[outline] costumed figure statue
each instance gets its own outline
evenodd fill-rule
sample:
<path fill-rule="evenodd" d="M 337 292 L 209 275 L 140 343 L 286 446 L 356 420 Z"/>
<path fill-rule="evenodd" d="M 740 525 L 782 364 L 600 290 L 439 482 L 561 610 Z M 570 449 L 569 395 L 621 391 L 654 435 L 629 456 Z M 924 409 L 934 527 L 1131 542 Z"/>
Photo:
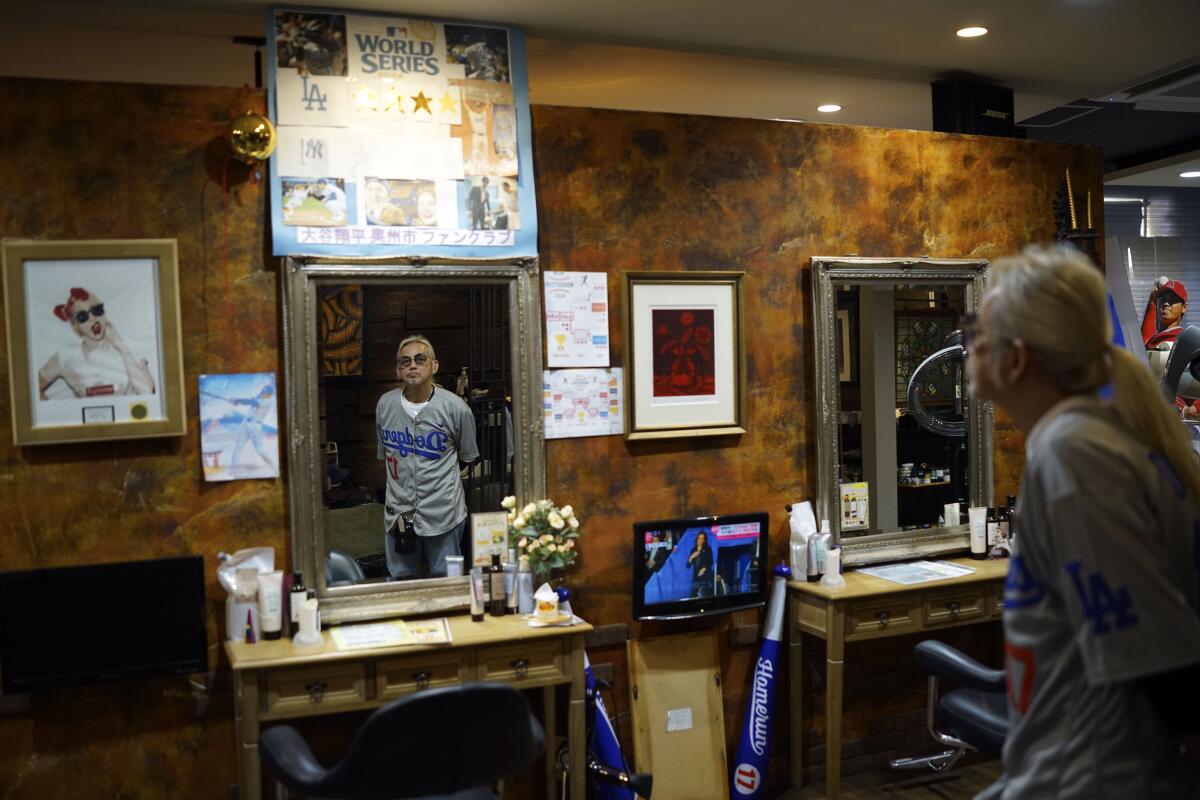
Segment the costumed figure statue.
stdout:
<path fill-rule="evenodd" d="M 1168 359 L 1176 342 L 1185 329 L 1182 322 L 1187 309 L 1187 291 L 1183 284 L 1164 275 L 1157 278 L 1148 299 L 1142 321 L 1141 332 L 1151 366 L 1155 373 L 1161 375 L 1165 372 Z M 1175 403 L 1186 419 L 1195 419 L 1200 413 L 1200 401 L 1176 396 Z"/>

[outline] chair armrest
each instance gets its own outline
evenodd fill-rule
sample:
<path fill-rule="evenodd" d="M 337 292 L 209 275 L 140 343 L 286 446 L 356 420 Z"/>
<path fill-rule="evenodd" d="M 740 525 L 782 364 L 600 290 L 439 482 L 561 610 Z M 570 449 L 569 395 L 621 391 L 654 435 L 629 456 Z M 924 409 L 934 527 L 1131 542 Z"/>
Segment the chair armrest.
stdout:
<path fill-rule="evenodd" d="M 314 757 L 308 744 L 295 728 L 285 725 L 278 725 L 267 729 L 261 734 L 259 745 L 262 757 L 270 770 L 278 779 L 290 788 L 297 789 L 308 788 L 323 779 L 327 772 Z"/>
<path fill-rule="evenodd" d="M 917 644 L 914 649 L 914 656 L 919 665 L 931 674 L 959 685 L 985 691 L 1005 691 L 1005 671 L 988 668 L 954 648 L 942 642 L 934 640 L 926 640 Z"/>

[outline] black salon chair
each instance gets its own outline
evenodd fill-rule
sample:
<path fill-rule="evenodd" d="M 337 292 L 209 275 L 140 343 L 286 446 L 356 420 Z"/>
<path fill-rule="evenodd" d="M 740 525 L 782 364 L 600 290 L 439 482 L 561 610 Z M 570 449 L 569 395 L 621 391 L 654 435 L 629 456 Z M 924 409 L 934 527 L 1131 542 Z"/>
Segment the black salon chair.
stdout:
<path fill-rule="evenodd" d="M 325 563 L 325 575 L 327 587 L 354 585 L 362 582 L 365 578 L 365 574 L 357 561 L 346 553 L 338 550 L 330 550 Z"/>
<path fill-rule="evenodd" d="M 937 742 L 952 748 L 936 755 L 892 760 L 891 767 L 899 769 L 919 769 L 927 767 L 939 772 L 951 768 L 968 750 L 999 758 L 1009 727 L 1004 671 L 988 668 L 943 642 L 928 640 L 917 644 L 914 650 L 915 659 L 928 673 L 927 723 L 930 733 Z M 943 694 L 939 692 L 939 680 L 949 681 L 959 687 Z"/>
<path fill-rule="evenodd" d="M 513 687 L 500 684 L 477 683 L 468 685 L 429 689 L 401 698 L 373 712 L 360 728 L 342 759 L 328 770 L 318 763 L 304 739 L 293 727 L 282 725 L 265 730 L 259 742 L 263 765 L 279 784 L 308 798 L 337 798 L 341 800 L 402 800 L 408 798 L 435 800 L 496 800 L 489 786 L 522 770 L 544 752 L 544 735 L 541 725 L 531 713 L 525 696 Z"/>

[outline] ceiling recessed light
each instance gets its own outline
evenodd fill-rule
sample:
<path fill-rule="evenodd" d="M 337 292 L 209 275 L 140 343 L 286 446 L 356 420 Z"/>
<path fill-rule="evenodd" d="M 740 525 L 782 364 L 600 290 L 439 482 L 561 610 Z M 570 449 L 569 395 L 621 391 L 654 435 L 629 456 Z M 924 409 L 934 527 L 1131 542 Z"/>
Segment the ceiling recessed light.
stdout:
<path fill-rule="evenodd" d="M 835 104 L 824 104 L 817 107 L 817 111 L 824 113 L 833 113 L 842 110 L 842 106 Z"/>
<path fill-rule="evenodd" d="M 1200 171 L 1187 171 L 1179 173 L 1181 178 L 1200 178 Z"/>
<path fill-rule="evenodd" d="M 987 34 L 989 30 L 985 27 L 979 26 L 970 26 L 959 29 L 956 33 L 959 38 L 974 38 L 983 36 Z"/>

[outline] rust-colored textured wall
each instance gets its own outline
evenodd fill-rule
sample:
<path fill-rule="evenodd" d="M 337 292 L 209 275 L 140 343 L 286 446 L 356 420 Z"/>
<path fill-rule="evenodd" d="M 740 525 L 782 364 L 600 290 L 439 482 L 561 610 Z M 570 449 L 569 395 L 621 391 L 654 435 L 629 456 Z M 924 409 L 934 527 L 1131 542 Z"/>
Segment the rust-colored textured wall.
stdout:
<path fill-rule="evenodd" d="M 627 621 L 629 614 L 629 570 L 612 568 L 628 561 L 630 523 L 649 514 L 669 516 L 761 508 L 773 513 L 773 552 L 782 558 L 785 530 L 783 505 L 814 494 L 811 331 L 810 258 L 818 255 L 917 256 L 994 259 L 1034 242 L 1053 241 L 1052 202 L 1065 168 L 1070 167 L 1077 192 L 1100 197 L 1100 162 L 1098 149 L 994 138 L 840 126 L 536 106 L 534 116 L 541 263 L 544 270 L 595 270 L 609 273 L 614 364 L 620 364 L 624 349 L 622 270 L 744 270 L 749 431 L 741 437 L 628 443 L 618 436 L 550 441 L 546 446 L 549 491 L 556 500 L 571 502 L 589 522 L 575 579 L 582 601 L 598 622 Z M 1005 420 L 998 423 L 996 495 L 1011 494 L 1019 475 L 1020 443 Z"/>
<path fill-rule="evenodd" d="M 0 567 L 9 569 L 195 554 L 204 555 L 208 579 L 210 666 L 218 666 L 224 594 L 215 581 L 216 553 L 266 543 L 286 558 L 288 515 L 284 481 L 263 480 L 208 484 L 202 478 L 199 455 L 197 376 L 202 373 L 279 371 L 277 277 L 265 263 L 265 191 L 246 182 L 248 170 L 235 164 L 229 168 L 227 201 L 222 197 L 223 135 L 232 116 L 263 104 L 260 93 L 232 90 L 0 79 L 1 184 L 6 187 L 0 214 L 0 236 L 49 239 L 178 238 L 188 435 L 181 438 L 25 448 L 13 448 L 7 360 L 0 371 Z M 208 714 L 199 714 L 186 678 L 62 690 L 32 697 L 28 711 L 0 715 L 0 798 L 223 798 L 237 778 L 231 704 L 227 692 L 212 699 Z M 231 317 L 226 318 L 225 233 Z M 81 620 L 63 620 L 62 635 L 68 635 Z"/>
<path fill-rule="evenodd" d="M 576 609 L 599 625 L 629 622 L 629 525 L 638 518 L 757 508 L 773 513 L 774 555 L 783 556 L 783 504 L 813 494 L 808 261 L 812 255 L 913 255 L 994 257 L 1052 236 L 1051 201 L 1063 168 L 1069 165 L 1078 186 L 1099 193 L 1100 155 L 1091 149 L 972 137 L 731 119 L 541 107 L 533 110 L 543 268 L 605 271 L 609 274 L 614 364 L 623 356 L 621 270 L 746 269 L 749 432 L 741 438 L 628 444 L 620 436 L 547 442 L 549 495 L 584 514 L 583 559 L 567 580 L 578 589 Z M 222 189 L 223 135 L 228 119 L 248 107 L 261 107 L 261 94 L 234 90 L 0 79 L 3 203 L 0 207 L 0 235 L 46 239 L 176 237 L 179 241 L 189 434 L 182 439 L 17 449 L 11 447 L 7 363 L 0 370 L 0 566 L 14 568 L 195 553 L 206 556 L 209 577 L 211 665 L 220 665 L 218 614 L 223 597 L 213 577 L 216 551 L 269 543 L 285 558 L 288 510 L 282 480 L 204 484 L 198 458 L 196 375 L 202 373 L 280 371 L 275 264 L 269 261 L 264 194 L 236 165 L 231 171 L 226 212 Z M 28 711 L 0 712 L 0 796 L 10 798 L 109 797 L 223 797 L 237 776 L 229 695 L 219 693 L 201 715 L 183 679 L 59 691 L 51 698 L 34 697 Z M 855 666 L 848 664 L 848 737 L 864 737 L 883 728 L 878 708 L 901 715 L 920 704 L 920 683 L 910 677 L 879 679 L 875 665 L 905 658 L 910 641 L 859 650 L 872 691 L 855 689 Z M 755 647 L 723 647 L 726 724 L 732 741 L 739 724 Z M 997 494 L 1016 486 L 1020 438 L 998 425 Z M 617 706 L 627 709 L 623 651 L 611 646 L 592 655 L 617 666 Z M 771 779 L 778 789 L 786 765 L 786 715 L 780 715 Z M 757 612 L 690 626 L 757 624 Z M 634 636 L 666 635 L 680 627 L 630 626 Z M 231 321 L 226 318 L 225 224 Z"/>

